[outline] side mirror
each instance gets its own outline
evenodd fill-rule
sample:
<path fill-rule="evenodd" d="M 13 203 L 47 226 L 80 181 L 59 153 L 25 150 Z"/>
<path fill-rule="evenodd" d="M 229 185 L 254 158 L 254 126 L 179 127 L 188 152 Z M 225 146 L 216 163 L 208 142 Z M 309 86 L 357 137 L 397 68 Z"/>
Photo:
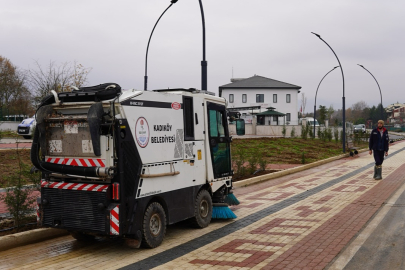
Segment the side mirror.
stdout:
<path fill-rule="evenodd" d="M 245 123 L 244 119 L 236 119 L 236 131 L 237 135 L 245 135 Z"/>

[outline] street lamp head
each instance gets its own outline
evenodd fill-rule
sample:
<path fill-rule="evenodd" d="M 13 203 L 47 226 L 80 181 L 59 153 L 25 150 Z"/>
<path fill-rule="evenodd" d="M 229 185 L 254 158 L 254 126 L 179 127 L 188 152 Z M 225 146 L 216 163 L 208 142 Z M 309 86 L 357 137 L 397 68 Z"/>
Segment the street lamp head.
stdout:
<path fill-rule="evenodd" d="M 364 68 L 364 66 L 359 64 L 356 65 L 358 65 L 363 68 Z"/>
<path fill-rule="evenodd" d="M 336 66 L 332 69 L 335 69 L 341 66 Z"/>
<path fill-rule="evenodd" d="M 177 2 L 179 0 L 171 0 L 172 5 L 173 4 Z"/>
<path fill-rule="evenodd" d="M 315 35 L 319 38 L 321 39 L 321 36 L 320 35 L 313 32 L 310 32 Z"/>

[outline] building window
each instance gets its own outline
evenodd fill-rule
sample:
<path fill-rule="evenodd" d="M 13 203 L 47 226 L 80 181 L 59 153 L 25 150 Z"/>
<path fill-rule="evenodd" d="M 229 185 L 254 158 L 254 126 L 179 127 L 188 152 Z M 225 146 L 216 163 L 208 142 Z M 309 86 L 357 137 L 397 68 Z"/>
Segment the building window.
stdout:
<path fill-rule="evenodd" d="M 277 121 L 276 122 L 278 121 L 278 116 L 273 116 L 273 121 Z"/>
<path fill-rule="evenodd" d="M 291 120 L 291 115 L 292 114 L 288 113 L 286 115 L 286 121 L 290 122 Z"/>
<path fill-rule="evenodd" d="M 291 94 L 286 94 L 286 103 L 290 103 L 291 101 Z"/>
<path fill-rule="evenodd" d="M 242 102 L 245 103 L 247 102 L 247 95 L 246 94 L 242 94 Z"/>
<path fill-rule="evenodd" d="M 273 94 L 273 103 L 277 103 L 277 94 Z"/>
<path fill-rule="evenodd" d="M 256 94 L 256 103 L 264 103 L 264 94 Z"/>
<path fill-rule="evenodd" d="M 233 94 L 229 94 L 229 103 L 234 103 L 234 95 Z"/>

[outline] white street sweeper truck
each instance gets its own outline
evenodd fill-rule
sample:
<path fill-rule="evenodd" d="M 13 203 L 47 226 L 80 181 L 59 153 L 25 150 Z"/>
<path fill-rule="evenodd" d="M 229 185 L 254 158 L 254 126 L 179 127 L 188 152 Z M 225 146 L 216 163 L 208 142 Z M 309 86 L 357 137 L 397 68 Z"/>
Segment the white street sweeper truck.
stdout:
<path fill-rule="evenodd" d="M 163 240 L 167 225 L 188 219 L 197 227 L 203 228 L 209 225 L 212 217 L 225 218 L 236 217 L 227 206 L 235 199 L 232 195 L 232 170 L 230 150 L 231 139 L 228 130 L 225 99 L 194 89 L 172 89 L 149 91 L 128 90 L 123 92 L 118 84 L 111 83 L 81 88 L 70 92 L 54 93 L 43 100 L 36 113 L 37 124 L 31 151 L 31 159 L 36 168 L 42 171 L 41 196 L 38 200 L 38 219 L 42 226 L 68 230 L 77 239 L 87 239 L 95 236 L 124 237 L 137 248 L 140 243 L 150 248 L 160 245 Z"/>

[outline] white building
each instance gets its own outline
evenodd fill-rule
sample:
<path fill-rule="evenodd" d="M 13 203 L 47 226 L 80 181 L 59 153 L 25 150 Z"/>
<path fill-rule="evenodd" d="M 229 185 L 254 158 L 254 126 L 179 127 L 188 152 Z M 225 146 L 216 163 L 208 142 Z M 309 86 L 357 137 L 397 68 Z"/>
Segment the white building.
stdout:
<path fill-rule="evenodd" d="M 264 112 L 269 107 L 273 107 L 277 111 L 285 114 L 285 121 L 291 125 L 298 125 L 298 94 L 300 91 L 301 87 L 257 75 L 254 75 L 253 77 L 241 79 L 231 79 L 231 83 L 219 87 L 219 96 L 225 98 L 228 102 L 228 108 L 246 107 L 253 106 L 260 106 L 261 108 L 260 112 Z M 280 118 L 278 124 L 283 126 L 284 118 Z M 241 113 L 249 114 L 253 112 L 243 111 Z M 275 124 L 277 119 L 274 119 L 270 124 Z M 260 111 L 255 111 L 252 113 L 257 113 Z"/>

